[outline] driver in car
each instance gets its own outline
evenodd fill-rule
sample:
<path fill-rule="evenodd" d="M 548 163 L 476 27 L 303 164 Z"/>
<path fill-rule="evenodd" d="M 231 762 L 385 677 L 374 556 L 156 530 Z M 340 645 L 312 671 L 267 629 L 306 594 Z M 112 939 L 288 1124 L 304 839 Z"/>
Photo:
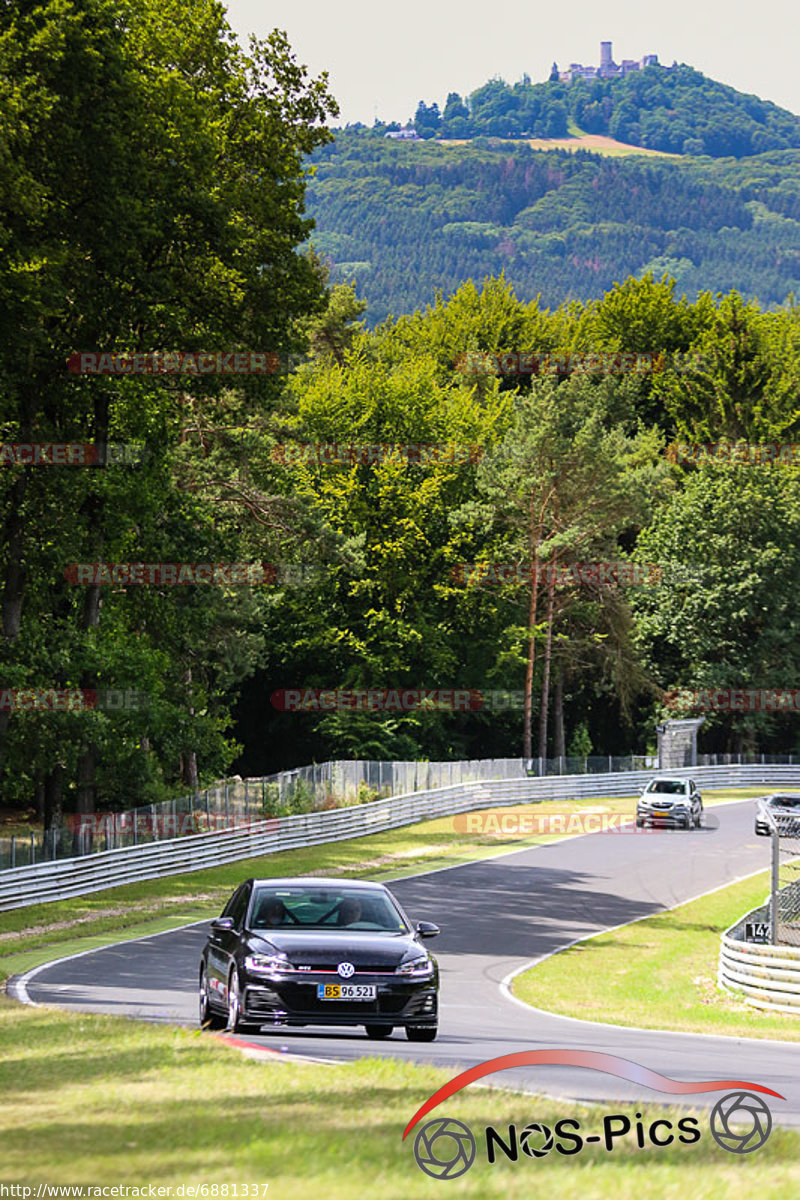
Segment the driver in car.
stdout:
<path fill-rule="evenodd" d="M 362 915 L 362 907 L 358 898 L 345 898 L 341 903 L 339 909 L 338 921 L 339 925 L 344 926 L 353 924 L 359 921 Z"/>
<path fill-rule="evenodd" d="M 258 924 L 262 927 L 276 927 L 285 923 L 287 915 L 287 911 L 283 902 L 279 897 L 272 897 L 260 908 L 258 916 Z"/>

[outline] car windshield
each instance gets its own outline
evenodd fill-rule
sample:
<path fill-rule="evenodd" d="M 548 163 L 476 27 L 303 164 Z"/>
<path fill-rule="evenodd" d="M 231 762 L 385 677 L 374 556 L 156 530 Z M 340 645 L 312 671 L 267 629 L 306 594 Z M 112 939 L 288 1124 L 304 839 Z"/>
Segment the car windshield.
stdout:
<path fill-rule="evenodd" d="M 770 799 L 769 803 L 771 807 L 790 808 L 800 808 L 800 796 L 775 796 Z"/>
<path fill-rule="evenodd" d="M 255 930 L 279 928 L 286 931 L 319 930 L 340 930 L 372 932 L 407 933 L 409 929 L 396 906 L 385 892 L 378 890 L 350 890 L 331 887 L 278 886 L 257 889 L 252 901 L 250 927 Z"/>
<path fill-rule="evenodd" d="M 683 781 L 667 780 L 656 780 L 651 782 L 647 789 L 648 793 L 673 794 L 685 794 L 686 786 Z"/>

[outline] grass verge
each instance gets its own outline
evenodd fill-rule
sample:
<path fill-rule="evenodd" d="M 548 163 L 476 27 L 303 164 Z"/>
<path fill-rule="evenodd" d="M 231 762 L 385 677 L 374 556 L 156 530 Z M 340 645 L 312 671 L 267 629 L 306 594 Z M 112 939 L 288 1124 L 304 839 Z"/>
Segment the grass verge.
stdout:
<path fill-rule="evenodd" d="M 258 1184 L 258 1200 L 304 1200 L 312 1196 L 344 1200 L 442 1197 L 513 1198 L 549 1193 L 568 1200 L 654 1200 L 689 1195 L 695 1200 L 721 1200 L 758 1195 L 761 1200 L 783 1200 L 800 1189 L 800 1133 L 775 1128 L 764 1148 L 747 1156 L 730 1154 L 713 1143 L 705 1114 L 698 1114 L 701 1137 L 695 1144 L 639 1149 L 633 1133 L 617 1141 L 612 1152 L 590 1145 L 572 1158 L 552 1152 L 545 1157 L 487 1163 L 483 1130 L 488 1123 L 507 1137 L 510 1122 L 520 1130 L 533 1120 L 552 1125 L 563 1116 L 579 1121 L 583 1133 L 602 1133 L 602 1114 L 634 1111 L 615 1103 L 595 1108 L 495 1090 L 468 1088 L 436 1111 L 470 1125 L 479 1144 L 475 1164 L 461 1178 L 444 1182 L 426 1177 L 413 1161 L 413 1132 L 404 1143 L 401 1134 L 414 1112 L 453 1072 L 382 1059 L 366 1059 L 341 1067 L 273 1060 L 250 1061 L 208 1035 L 117 1018 L 84 1016 L 16 1006 L 0 996 L 0 1083 L 3 1099 L 3 1180 L 22 1184 L 172 1186 L 207 1184 L 207 1197 L 234 1197 L 233 1185 Z M 677 1120 L 679 1114 L 655 1105 L 639 1109 L 647 1126 L 655 1117 Z"/>
<path fill-rule="evenodd" d="M 759 1011 L 715 984 L 721 932 L 763 901 L 769 890 L 769 875 L 766 871 L 691 902 L 608 933 L 598 935 L 558 953 L 515 978 L 512 988 L 515 997 L 552 1012 L 587 1020 L 654 1029 L 800 1041 L 800 1023 L 794 1015 Z"/>
<path fill-rule="evenodd" d="M 103 945 L 118 938 L 143 936 L 217 915 L 235 887 L 247 877 L 309 874 L 351 876 L 387 881 L 426 870 L 473 861 L 556 840 L 562 835 L 548 832 L 522 836 L 510 835 L 498 827 L 507 813 L 520 822 L 561 814 L 566 817 L 565 832 L 578 832 L 585 815 L 610 814 L 633 816 L 635 801 L 632 797 L 554 801 L 483 810 L 479 813 L 444 817 L 378 834 L 273 854 L 194 872 L 109 889 L 91 894 L 0 913 L 0 981 L 52 958 Z M 706 804 L 763 794 L 755 788 L 708 793 Z M 459 828 L 466 816 L 490 817 L 494 832 L 466 832 Z"/>

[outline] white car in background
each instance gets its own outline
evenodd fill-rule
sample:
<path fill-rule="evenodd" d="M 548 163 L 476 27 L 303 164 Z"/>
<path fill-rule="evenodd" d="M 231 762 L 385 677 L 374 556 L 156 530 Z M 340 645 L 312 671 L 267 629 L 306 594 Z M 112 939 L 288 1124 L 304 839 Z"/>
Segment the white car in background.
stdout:
<path fill-rule="evenodd" d="M 636 826 L 641 828 L 647 825 L 689 829 L 700 827 L 703 817 L 703 802 L 694 780 L 662 776 L 650 780 L 637 802 Z"/>

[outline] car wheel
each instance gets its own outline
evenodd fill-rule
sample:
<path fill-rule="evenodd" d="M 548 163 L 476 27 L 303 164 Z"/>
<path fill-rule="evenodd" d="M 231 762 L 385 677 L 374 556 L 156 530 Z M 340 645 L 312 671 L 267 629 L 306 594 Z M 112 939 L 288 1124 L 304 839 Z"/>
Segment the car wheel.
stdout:
<path fill-rule="evenodd" d="M 393 1027 L 373 1024 L 366 1024 L 364 1028 L 368 1037 L 374 1039 L 381 1040 L 389 1037 L 393 1031 Z"/>
<path fill-rule="evenodd" d="M 237 973 L 234 968 L 230 974 L 228 982 L 228 1014 L 225 1028 L 227 1033 L 242 1033 L 250 1030 L 254 1027 L 243 1021 L 241 1014 L 241 1003 Z"/>
<path fill-rule="evenodd" d="M 644 828 L 645 823 L 643 818 L 636 816 L 636 828 Z"/>
<path fill-rule="evenodd" d="M 213 1010 L 209 1001 L 210 991 L 207 973 L 205 967 L 201 969 L 199 985 L 199 1023 L 202 1028 L 220 1029 L 225 1026 L 225 1018 Z"/>
<path fill-rule="evenodd" d="M 438 1026 L 426 1027 L 420 1027 L 406 1026 L 406 1035 L 408 1040 L 414 1042 L 432 1042 L 437 1038 Z"/>
<path fill-rule="evenodd" d="M 694 827 L 697 829 L 701 828 L 702 824 L 703 816 L 702 809 L 696 815 L 694 822 Z"/>

